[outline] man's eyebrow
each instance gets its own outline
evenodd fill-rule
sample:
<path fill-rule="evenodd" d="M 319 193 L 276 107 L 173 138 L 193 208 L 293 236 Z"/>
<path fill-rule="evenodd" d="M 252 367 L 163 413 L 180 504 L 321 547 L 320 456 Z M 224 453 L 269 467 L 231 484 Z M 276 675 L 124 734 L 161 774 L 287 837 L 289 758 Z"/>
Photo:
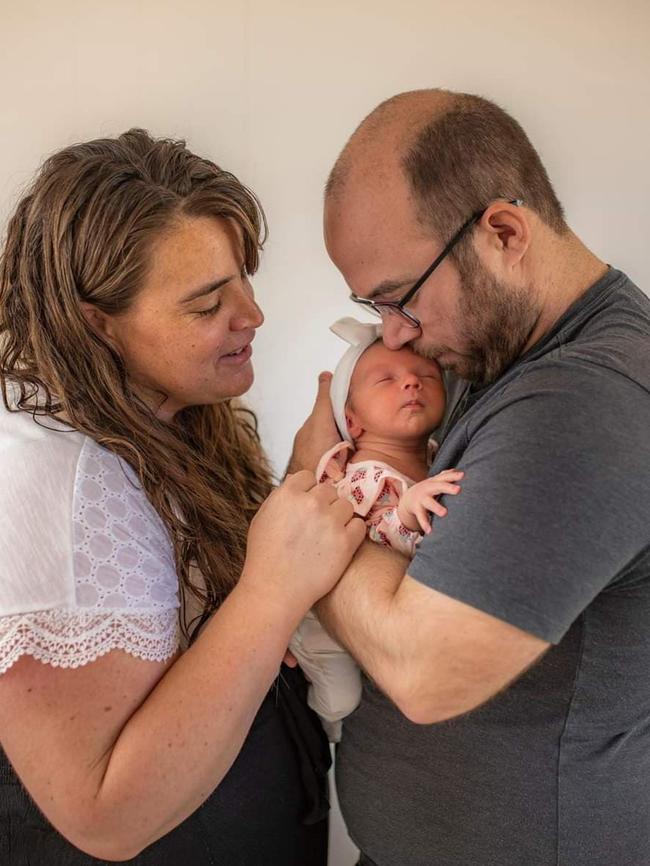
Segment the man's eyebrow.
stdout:
<path fill-rule="evenodd" d="M 201 287 L 196 289 L 182 299 L 179 303 L 182 304 L 186 304 L 198 298 L 209 294 L 215 291 L 234 279 L 235 279 L 235 275 L 231 275 L 209 283 Z"/>
<path fill-rule="evenodd" d="M 389 294 L 413 284 L 417 278 L 411 278 L 398 281 L 392 280 L 388 280 L 381 283 L 373 289 L 371 293 L 367 296 L 367 300 L 372 300 Z"/>

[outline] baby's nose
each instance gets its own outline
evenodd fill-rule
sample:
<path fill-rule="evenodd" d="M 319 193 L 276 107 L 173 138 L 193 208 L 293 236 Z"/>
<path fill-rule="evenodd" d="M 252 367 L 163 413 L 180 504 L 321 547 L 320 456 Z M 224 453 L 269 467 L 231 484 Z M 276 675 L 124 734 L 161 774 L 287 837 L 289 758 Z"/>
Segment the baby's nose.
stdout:
<path fill-rule="evenodd" d="M 415 374 L 405 377 L 403 384 L 404 388 L 409 388 L 420 389 L 422 386 L 421 380 Z"/>

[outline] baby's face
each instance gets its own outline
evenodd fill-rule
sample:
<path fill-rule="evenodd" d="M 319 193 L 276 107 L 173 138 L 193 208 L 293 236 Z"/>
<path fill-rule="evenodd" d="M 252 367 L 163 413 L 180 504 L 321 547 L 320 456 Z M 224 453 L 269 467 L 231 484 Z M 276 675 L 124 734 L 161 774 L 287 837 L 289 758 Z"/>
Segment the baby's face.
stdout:
<path fill-rule="evenodd" d="M 439 425 L 444 413 L 446 396 L 440 368 L 436 362 L 417 355 L 406 347 L 396 351 L 387 349 L 380 340 L 366 350 L 356 365 L 351 380 L 346 411 L 351 434 L 356 439 L 365 431 L 376 435 L 407 440 L 427 435 Z"/>

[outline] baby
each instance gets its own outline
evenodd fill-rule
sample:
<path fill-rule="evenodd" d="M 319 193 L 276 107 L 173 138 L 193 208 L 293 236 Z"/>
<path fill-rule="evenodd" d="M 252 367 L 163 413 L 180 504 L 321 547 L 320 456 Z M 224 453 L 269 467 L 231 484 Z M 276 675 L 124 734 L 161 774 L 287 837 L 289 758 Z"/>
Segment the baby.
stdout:
<path fill-rule="evenodd" d="M 351 344 L 336 368 L 331 386 L 331 397 L 335 420 L 344 440 L 322 456 L 316 472 L 319 483 L 333 483 L 339 495 L 351 501 L 357 514 L 365 519 L 369 539 L 412 557 L 422 534 L 431 532 L 430 512 L 442 518 L 447 509 L 434 497 L 444 494 L 457 495 L 462 472 L 451 469 L 429 478 L 428 471 L 435 445 L 430 442 L 431 433 L 441 424 L 447 397 L 438 363 L 419 356 L 406 347 L 392 352 L 381 342 L 381 326 L 361 323 L 348 317 L 335 323 L 331 329 Z M 309 705 L 318 713 L 331 740 L 340 740 L 341 719 L 355 709 L 361 698 L 361 677 L 355 662 L 324 630 L 311 612 L 304 620 L 291 641 L 290 647 L 311 683 L 308 696 Z"/>

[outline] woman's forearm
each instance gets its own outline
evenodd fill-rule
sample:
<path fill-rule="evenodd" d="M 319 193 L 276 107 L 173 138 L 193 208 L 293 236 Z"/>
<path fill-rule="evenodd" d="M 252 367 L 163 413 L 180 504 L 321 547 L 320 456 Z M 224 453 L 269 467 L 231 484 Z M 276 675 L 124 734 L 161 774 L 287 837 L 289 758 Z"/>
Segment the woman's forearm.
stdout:
<path fill-rule="evenodd" d="M 95 801 L 99 824 L 108 837 L 117 829 L 122 841 L 132 838 L 134 853 L 169 831 L 197 808 L 215 788 L 230 768 L 243 743 L 260 704 L 277 674 L 291 634 L 299 621 L 301 612 L 283 609 L 276 603 L 266 603 L 258 596 L 254 599 L 243 589 L 233 592 L 213 617 L 197 641 L 168 671 L 124 727 L 108 758 Z"/>
<path fill-rule="evenodd" d="M 77 669 L 54 668 L 25 656 L 0 678 L 0 741 L 20 778 L 48 820 L 77 847 L 100 859 L 127 860 L 189 816 L 219 784 L 240 750 L 259 707 L 278 671 L 289 640 L 309 603 L 277 590 L 267 591 L 258 576 L 249 588 L 243 580 L 233 591 L 186 653 L 172 662 L 147 661 L 117 650 Z"/>

